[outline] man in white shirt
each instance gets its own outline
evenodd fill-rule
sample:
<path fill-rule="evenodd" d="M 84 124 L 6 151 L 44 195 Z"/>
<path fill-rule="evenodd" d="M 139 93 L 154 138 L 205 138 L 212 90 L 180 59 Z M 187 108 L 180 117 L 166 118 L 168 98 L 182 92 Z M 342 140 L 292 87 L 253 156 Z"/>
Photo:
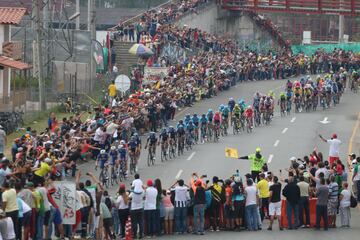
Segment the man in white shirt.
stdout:
<path fill-rule="evenodd" d="M 258 214 L 258 205 L 259 199 L 258 192 L 256 187 L 253 183 L 253 181 L 251 178 L 247 179 L 247 186 L 245 189 L 246 202 L 245 203 L 245 213 L 248 230 L 253 231 L 259 230 L 258 229 L 258 219 L 259 221 Z"/>
<path fill-rule="evenodd" d="M 155 217 L 157 216 L 156 211 L 156 202 L 158 193 L 157 189 L 153 187 L 153 181 L 149 178 L 147 182 L 147 187 L 145 191 L 145 199 L 144 214 L 145 220 L 147 224 L 147 236 L 149 237 L 154 236 L 157 232 L 157 227 L 160 223 L 159 218 Z"/>
<path fill-rule="evenodd" d="M 320 134 L 319 136 L 321 140 L 328 143 L 329 145 L 329 161 L 331 168 L 334 162 L 335 164 L 338 159 L 339 161 L 339 157 L 340 145 L 343 143 L 338 139 L 337 138 L 337 134 L 333 134 L 331 139 L 327 139 L 323 138 Z"/>
<path fill-rule="evenodd" d="M 136 238 L 137 236 L 138 230 L 138 226 L 139 228 L 139 238 L 143 238 L 143 229 L 144 231 L 143 225 L 144 205 L 143 201 L 144 197 L 144 192 L 142 191 L 138 193 L 134 191 L 132 191 L 129 196 L 129 198 L 131 201 L 130 212 L 132 229 L 133 231 L 133 237 Z"/>
<path fill-rule="evenodd" d="M 6 240 L 12 240 L 16 238 L 15 234 L 14 225 L 12 220 L 10 217 L 6 217 L 5 213 L 4 211 L 0 209 L 0 238 Z"/>
<path fill-rule="evenodd" d="M 181 179 L 180 179 L 173 185 L 171 191 L 175 192 L 174 210 L 175 220 L 175 228 L 177 233 L 185 233 L 187 230 L 186 222 L 187 220 L 187 208 L 188 202 L 190 198 L 188 190 L 189 188 L 185 185 L 183 180 Z"/>

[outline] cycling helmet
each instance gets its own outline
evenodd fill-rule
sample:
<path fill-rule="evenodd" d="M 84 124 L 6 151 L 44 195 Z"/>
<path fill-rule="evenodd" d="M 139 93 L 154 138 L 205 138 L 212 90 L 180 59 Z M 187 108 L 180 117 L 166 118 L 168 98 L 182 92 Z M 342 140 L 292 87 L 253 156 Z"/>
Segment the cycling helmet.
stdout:
<path fill-rule="evenodd" d="M 179 124 L 183 124 L 183 120 L 179 120 Z"/>
<path fill-rule="evenodd" d="M 166 133 L 167 131 L 166 127 L 165 129 L 164 127 L 162 130 L 162 133 Z"/>
<path fill-rule="evenodd" d="M 152 136 L 157 134 L 156 133 L 152 131 L 153 132 L 150 132 L 151 137 Z"/>
<path fill-rule="evenodd" d="M 214 111 L 212 109 L 208 109 L 208 112 L 211 113 Z"/>
<path fill-rule="evenodd" d="M 126 143 L 125 140 L 121 140 L 120 143 L 120 144 L 124 145 Z"/>
<path fill-rule="evenodd" d="M 184 117 L 189 118 L 192 116 L 190 114 L 185 114 L 187 115 Z"/>
<path fill-rule="evenodd" d="M 233 101 L 235 100 L 231 97 L 230 96 L 229 101 Z"/>
<path fill-rule="evenodd" d="M 134 136 L 133 135 L 130 139 L 130 141 L 136 141 L 136 137 Z"/>
<path fill-rule="evenodd" d="M 193 121 L 191 119 L 188 124 L 193 124 Z"/>
<path fill-rule="evenodd" d="M 194 112 L 193 117 L 197 117 L 197 113 L 195 113 Z"/>
<path fill-rule="evenodd" d="M 202 114 L 202 117 L 205 118 L 206 116 L 206 114 Z"/>
<path fill-rule="evenodd" d="M 100 154 L 105 154 L 106 152 L 106 150 L 105 149 L 101 149 L 100 152 Z"/>
<path fill-rule="evenodd" d="M 118 147 L 118 149 L 120 149 L 124 148 L 124 145 L 120 144 Z"/>
<path fill-rule="evenodd" d="M 117 148 L 115 146 L 110 146 L 112 147 L 109 149 L 114 150 Z"/>
<path fill-rule="evenodd" d="M 138 133 L 137 132 L 133 134 L 135 135 L 132 136 L 138 137 Z"/>

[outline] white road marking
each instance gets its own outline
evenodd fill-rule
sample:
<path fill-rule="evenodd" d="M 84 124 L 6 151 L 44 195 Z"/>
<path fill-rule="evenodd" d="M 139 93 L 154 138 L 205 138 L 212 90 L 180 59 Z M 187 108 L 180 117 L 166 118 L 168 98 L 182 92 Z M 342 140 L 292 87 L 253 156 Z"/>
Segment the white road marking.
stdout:
<path fill-rule="evenodd" d="M 296 118 L 297 117 L 293 117 L 290 122 L 292 123 L 295 122 Z"/>
<path fill-rule="evenodd" d="M 274 147 L 277 147 L 280 142 L 280 140 L 276 140 L 274 144 Z"/>
<path fill-rule="evenodd" d="M 328 122 L 328 117 L 324 117 L 324 120 L 320 121 L 319 122 L 323 124 L 331 123 L 330 122 L 329 120 Z"/>
<path fill-rule="evenodd" d="M 282 132 L 282 134 L 285 134 L 287 132 L 288 128 L 284 128 Z"/>
<path fill-rule="evenodd" d="M 268 164 L 271 163 L 272 160 L 274 156 L 273 154 L 270 154 L 268 158 L 267 164 L 268 162 Z"/>
<path fill-rule="evenodd" d="M 175 179 L 179 179 L 183 171 L 184 170 L 180 169 L 175 177 Z"/>
<path fill-rule="evenodd" d="M 187 159 L 187 161 L 189 161 L 193 158 L 196 153 L 197 152 L 192 152 L 191 154 Z"/>

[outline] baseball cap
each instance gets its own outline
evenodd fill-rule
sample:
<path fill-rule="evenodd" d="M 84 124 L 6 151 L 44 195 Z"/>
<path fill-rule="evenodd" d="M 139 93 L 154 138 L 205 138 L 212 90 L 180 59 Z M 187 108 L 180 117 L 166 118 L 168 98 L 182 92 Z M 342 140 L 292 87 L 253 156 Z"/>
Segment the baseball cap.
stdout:
<path fill-rule="evenodd" d="M 355 159 L 356 158 L 356 154 L 355 153 L 352 153 L 348 155 Z"/>
<path fill-rule="evenodd" d="M 148 179 L 147 182 L 147 186 L 153 186 L 153 182 L 152 179 Z"/>
<path fill-rule="evenodd" d="M 120 183 L 119 187 L 121 188 L 119 189 L 125 189 L 126 187 L 125 183 Z"/>
<path fill-rule="evenodd" d="M 332 134 L 332 138 L 337 138 L 337 134 L 333 133 L 335 134 Z"/>

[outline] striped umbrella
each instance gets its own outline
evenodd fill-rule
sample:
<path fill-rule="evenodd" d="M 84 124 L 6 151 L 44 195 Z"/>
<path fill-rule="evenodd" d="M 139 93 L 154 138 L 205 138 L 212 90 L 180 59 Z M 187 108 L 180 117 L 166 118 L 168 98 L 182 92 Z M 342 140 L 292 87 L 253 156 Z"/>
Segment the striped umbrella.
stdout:
<path fill-rule="evenodd" d="M 132 55 L 143 56 L 150 56 L 154 54 L 152 50 L 142 44 L 135 44 L 129 49 L 129 53 L 134 54 Z"/>

